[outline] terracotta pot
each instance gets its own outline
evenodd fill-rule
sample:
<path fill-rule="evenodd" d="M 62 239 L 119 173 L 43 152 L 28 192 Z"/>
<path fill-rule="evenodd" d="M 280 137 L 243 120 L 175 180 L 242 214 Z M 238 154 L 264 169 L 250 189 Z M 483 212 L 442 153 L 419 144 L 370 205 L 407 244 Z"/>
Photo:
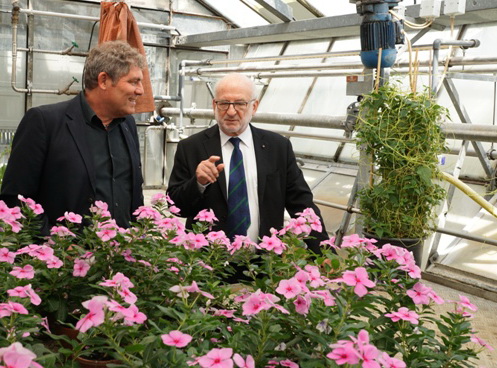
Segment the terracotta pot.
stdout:
<path fill-rule="evenodd" d="M 108 364 L 117 364 L 122 363 L 118 360 L 113 359 L 109 360 L 93 360 L 81 357 L 77 357 L 75 360 L 78 362 L 80 368 L 101 368 L 108 367 Z"/>
<path fill-rule="evenodd" d="M 72 340 L 77 340 L 77 338 L 79 331 L 73 328 L 67 327 L 58 323 L 54 322 L 51 322 L 53 323 L 50 323 L 50 329 L 53 334 L 58 335 L 64 335 L 71 339 Z M 63 340 L 59 340 L 62 346 L 66 348 L 72 348 L 72 345 L 67 342 Z"/>

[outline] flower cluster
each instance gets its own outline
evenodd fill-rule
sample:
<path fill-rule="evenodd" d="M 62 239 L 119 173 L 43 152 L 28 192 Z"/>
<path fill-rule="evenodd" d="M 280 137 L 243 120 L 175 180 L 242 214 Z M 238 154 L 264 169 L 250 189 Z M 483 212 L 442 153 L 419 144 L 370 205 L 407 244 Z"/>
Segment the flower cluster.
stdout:
<path fill-rule="evenodd" d="M 153 207 L 140 207 L 135 213 L 136 221 L 130 229 L 120 229 L 111 217 L 105 203 L 97 202 L 91 207 L 91 216 L 86 219 L 68 211 L 45 239 L 34 233 L 36 221 L 43 209 L 31 200 L 20 198 L 22 207 L 11 209 L 0 201 L 0 272 L 3 291 L 0 306 L 0 361 L 7 367 L 70 367 L 79 356 L 91 357 L 101 354 L 119 361 L 120 366 L 135 367 L 189 366 L 206 368 L 259 367 L 354 367 L 377 368 L 430 367 L 469 367 L 482 349 L 491 347 L 477 336 L 470 323 L 476 308 L 464 295 L 455 301 L 445 301 L 420 280 L 421 273 L 408 250 L 390 245 L 377 248 L 374 241 L 355 235 L 346 236 L 339 247 L 332 238 L 322 243 L 322 254 L 317 255 L 306 249 L 304 241 L 313 230 L 320 230 L 319 220 L 310 208 L 256 243 L 241 235 L 230 241 L 223 232 L 210 231 L 217 218 L 211 210 L 200 211 L 193 232 L 186 229 L 179 219 L 168 214 L 167 206 L 174 206 L 165 195 L 157 195 L 152 199 Z M 47 320 L 75 328 L 77 339 L 59 335 L 47 325 Z M 455 306 L 449 314 L 437 315 L 432 306 L 449 302 Z M 54 350 L 50 339 L 66 344 Z"/>

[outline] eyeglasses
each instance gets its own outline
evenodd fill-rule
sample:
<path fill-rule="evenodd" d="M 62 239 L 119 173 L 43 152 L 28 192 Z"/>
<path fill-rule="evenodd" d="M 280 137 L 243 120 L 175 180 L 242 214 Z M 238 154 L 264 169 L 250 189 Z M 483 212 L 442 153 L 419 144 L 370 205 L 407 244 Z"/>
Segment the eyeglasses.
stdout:
<path fill-rule="evenodd" d="M 227 111 L 230 107 L 230 105 L 233 105 L 234 109 L 239 112 L 245 111 L 247 108 L 248 104 L 256 100 L 254 99 L 253 99 L 249 101 L 238 101 L 232 102 L 221 100 L 218 101 L 214 101 L 217 107 L 220 111 Z"/>

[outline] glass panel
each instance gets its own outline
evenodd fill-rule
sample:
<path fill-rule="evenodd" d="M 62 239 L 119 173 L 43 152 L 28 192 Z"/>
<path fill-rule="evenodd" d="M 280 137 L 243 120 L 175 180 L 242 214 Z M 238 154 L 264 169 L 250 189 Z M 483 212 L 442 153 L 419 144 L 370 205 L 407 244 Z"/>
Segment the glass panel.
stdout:
<path fill-rule="evenodd" d="M 238 26 L 243 28 L 244 27 L 248 27 L 262 25 L 266 25 L 269 23 L 246 5 L 241 2 L 237 0 L 232 0 L 228 1 L 224 0 L 202 0 L 206 3 Z"/>

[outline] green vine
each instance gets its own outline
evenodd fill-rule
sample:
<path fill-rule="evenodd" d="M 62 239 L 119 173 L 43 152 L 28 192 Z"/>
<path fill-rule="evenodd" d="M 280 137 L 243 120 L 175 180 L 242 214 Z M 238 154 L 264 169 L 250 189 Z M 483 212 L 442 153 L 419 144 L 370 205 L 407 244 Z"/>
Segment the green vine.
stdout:
<path fill-rule="evenodd" d="M 434 219 L 433 208 L 445 198 L 445 190 L 432 179 L 439 178 L 438 155 L 446 150 L 444 136 L 439 124 L 448 114 L 447 109 L 437 104 L 426 89 L 423 93 L 406 93 L 393 84 L 386 84 L 365 97 L 361 102 L 357 128 L 357 145 L 372 157 L 374 168 L 371 185 L 359 192 L 360 207 L 363 214 L 365 230 L 379 237 L 408 238 L 423 238 L 427 236 Z"/>

